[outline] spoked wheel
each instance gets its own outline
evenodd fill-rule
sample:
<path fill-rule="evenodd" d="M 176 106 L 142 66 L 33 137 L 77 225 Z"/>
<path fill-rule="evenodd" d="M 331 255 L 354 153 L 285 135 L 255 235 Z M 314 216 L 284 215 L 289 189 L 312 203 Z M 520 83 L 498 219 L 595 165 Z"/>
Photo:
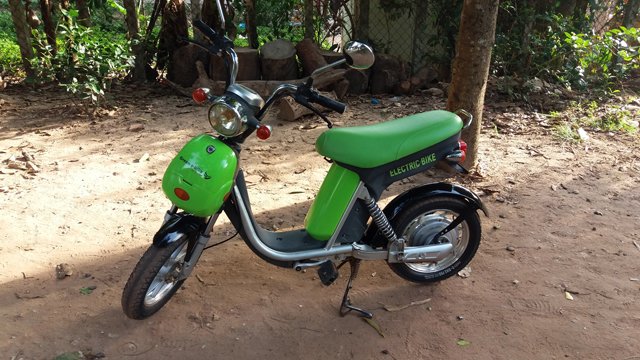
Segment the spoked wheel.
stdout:
<path fill-rule="evenodd" d="M 452 222 L 470 206 L 461 199 L 447 197 L 439 197 L 420 200 L 397 217 L 392 224 L 398 237 L 404 237 L 407 246 L 421 246 L 433 244 L 452 243 L 453 249 L 449 256 L 437 262 L 413 263 L 388 263 L 394 272 L 405 279 L 414 282 L 423 283 L 436 282 L 448 278 L 464 268 L 471 260 L 477 251 L 481 237 L 481 228 L 478 214 L 474 211 L 470 212 L 463 222 L 440 238 L 433 242 L 434 236 Z"/>
<path fill-rule="evenodd" d="M 149 317 L 163 307 L 181 286 L 184 280 L 176 280 L 182 268 L 188 247 L 187 237 L 183 236 L 167 247 L 150 246 L 139 261 L 129 278 L 123 292 L 122 299 L 122 306 L 126 315 L 133 319 L 143 319 Z"/>

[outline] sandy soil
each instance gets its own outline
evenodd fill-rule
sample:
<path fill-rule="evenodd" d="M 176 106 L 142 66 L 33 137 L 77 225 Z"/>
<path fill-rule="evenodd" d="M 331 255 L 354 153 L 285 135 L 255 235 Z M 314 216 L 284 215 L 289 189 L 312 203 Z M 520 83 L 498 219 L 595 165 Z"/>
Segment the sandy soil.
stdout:
<path fill-rule="evenodd" d="M 564 144 L 550 137 L 545 117 L 488 100 L 485 131 L 481 143 L 480 177 L 450 179 L 477 190 L 493 215 L 483 219 L 483 242 L 466 278 L 456 276 L 433 286 L 416 286 L 395 276 L 382 261 L 365 263 L 351 296 L 355 303 L 373 311 L 382 334 L 356 316 L 338 317 L 337 310 L 346 280 L 346 271 L 334 285 L 324 289 L 312 269 L 303 274 L 265 264 L 238 239 L 206 252 L 191 278 L 166 307 L 147 321 L 128 320 L 120 309 L 121 290 L 132 269 L 147 246 L 169 204 L 160 190 L 161 176 L 172 156 L 190 137 L 209 130 L 203 108 L 192 106 L 188 99 L 175 97 L 154 89 L 120 88 L 116 107 L 94 120 L 79 116 L 65 93 L 7 89 L 0 94 L 0 162 L 13 156 L 24 165 L 25 152 L 39 171 L 11 169 L 5 161 L 0 167 L 0 359 L 50 359 L 65 352 L 82 351 L 89 357 L 102 356 L 111 359 L 327 359 L 640 359 L 640 246 L 640 198 L 640 161 L 636 137 L 592 133 L 586 144 Z M 263 226 L 284 229 L 299 225 L 329 165 L 313 151 L 313 141 L 325 128 L 320 120 L 309 117 L 297 123 L 283 123 L 272 117 L 274 137 L 264 142 L 251 138 L 243 155 L 254 210 Z M 372 106 L 368 98 L 351 98 L 347 114 L 331 117 L 342 125 L 376 122 L 409 113 L 444 107 L 442 98 L 383 99 L 381 105 Z M 385 200 L 416 184 L 439 180 L 421 174 L 386 191 Z M 63 262 L 72 266 L 73 274 L 57 281 L 55 267 Z M 403 305 L 427 299 L 431 301 L 396 312 L 384 311 L 383 305 Z M 219 240 L 234 232 L 224 221 L 215 231 Z"/>

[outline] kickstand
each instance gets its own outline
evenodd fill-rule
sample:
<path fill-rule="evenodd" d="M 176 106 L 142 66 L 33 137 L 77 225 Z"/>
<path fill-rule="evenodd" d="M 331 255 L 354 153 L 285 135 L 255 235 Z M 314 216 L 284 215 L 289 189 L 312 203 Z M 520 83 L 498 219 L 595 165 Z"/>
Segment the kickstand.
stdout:
<path fill-rule="evenodd" d="M 338 265 L 338 269 L 348 262 L 350 266 L 350 275 L 343 297 L 339 312 L 341 316 L 344 316 L 352 311 L 356 312 L 362 317 L 370 319 L 373 317 L 373 314 L 367 311 L 357 307 L 352 306 L 349 296 L 349 291 L 351 290 L 353 281 L 357 276 L 361 260 L 352 257 Z"/>

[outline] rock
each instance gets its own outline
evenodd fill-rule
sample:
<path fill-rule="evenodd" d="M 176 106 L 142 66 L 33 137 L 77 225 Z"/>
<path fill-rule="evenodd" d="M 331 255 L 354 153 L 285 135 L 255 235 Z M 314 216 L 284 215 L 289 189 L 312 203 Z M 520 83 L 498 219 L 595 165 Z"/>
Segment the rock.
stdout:
<path fill-rule="evenodd" d="M 507 245 L 506 250 L 510 252 L 515 252 L 515 248 L 512 246 L 508 246 Z"/>
<path fill-rule="evenodd" d="M 65 278 L 65 277 L 73 275 L 74 271 L 72 266 L 66 263 L 62 263 L 58 265 L 57 264 L 55 271 L 57 280 L 61 280 Z"/>
<path fill-rule="evenodd" d="M 145 128 L 143 124 L 137 123 L 135 124 L 133 124 L 128 127 L 128 131 L 133 132 L 139 132 L 143 130 Z"/>
<path fill-rule="evenodd" d="M 444 96 L 444 91 L 438 88 L 430 88 L 424 91 L 424 92 L 429 95 L 436 97 L 440 97 Z"/>
<path fill-rule="evenodd" d="M 69 352 L 59 355 L 54 358 L 54 360 L 83 360 L 87 358 L 84 355 L 81 351 L 72 351 L 74 352 Z"/>
<path fill-rule="evenodd" d="M 595 210 L 597 211 L 594 211 L 595 216 L 596 215 L 603 216 L 603 213 L 601 211 Z"/>

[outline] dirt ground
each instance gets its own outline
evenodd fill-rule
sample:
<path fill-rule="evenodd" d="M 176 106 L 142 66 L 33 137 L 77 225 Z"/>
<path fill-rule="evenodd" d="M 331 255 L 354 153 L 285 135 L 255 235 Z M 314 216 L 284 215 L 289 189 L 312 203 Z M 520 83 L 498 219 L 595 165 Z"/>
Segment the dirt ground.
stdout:
<path fill-rule="evenodd" d="M 481 148 L 479 174 L 467 179 L 448 179 L 477 190 L 492 214 L 483 220 L 483 241 L 466 277 L 455 276 L 434 286 L 415 285 L 396 277 L 383 262 L 365 262 L 351 296 L 354 303 L 373 311 L 381 333 L 356 316 L 339 317 L 337 310 L 346 280 L 346 270 L 330 288 L 322 287 L 313 269 L 302 274 L 263 263 L 238 238 L 205 253 L 190 279 L 164 309 L 145 321 L 130 320 L 120 311 L 121 291 L 131 271 L 148 244 L 169 204 L 160 190 L 162 172 L 175 153 L 190 137 L 209 130 L 204 108 L 193 106 L 190 101 L 156 89 L 127 87 L 118 90 L 115 107 L 92 120 L 80 115 L 65 93 L 12 88 L 0 93 L 0 162 L 15 156 L 16 164 L 0 163 L 0 359 L 51 359 L 66 352 L 83 351 L 88 358 L 129 359 L 455 359 L 640 359 L 640 160 L 636 136 L 595 134 L 583 144 L 562 143 L 550 136 L 546 116 L 488 99 Z M 242 155 L 254 211 L 265 228 L 285 229 L 299 226 L 329 165 L 312 150 L 315 139 L 325 128 L 321 120 L 309 117 L 297 123 L 282 123 L 272 116 L 273 136 L 268 141 L 249 140 Z M 397 115 L 444 108 L 443 99 L 425 96 L 421 98 L 381 98 L 381 105 L 371 105 L 370 97 L 349 98 L 350 109 L 343 115 L 331 117 L 341 125 L 374 123 Z M 419 175 L 392 187 L 383 195 L 385 201 L 416 184 L 442 179 Z M 69 263 L 74 273 L 61 280 L 56 279 L 56 264 Z M 225 220 L 215 230 L 217 241 L 234 233 Z M 382 307 L 407 305 L 413 302 L 425 303 L 389 313 Z"/>

